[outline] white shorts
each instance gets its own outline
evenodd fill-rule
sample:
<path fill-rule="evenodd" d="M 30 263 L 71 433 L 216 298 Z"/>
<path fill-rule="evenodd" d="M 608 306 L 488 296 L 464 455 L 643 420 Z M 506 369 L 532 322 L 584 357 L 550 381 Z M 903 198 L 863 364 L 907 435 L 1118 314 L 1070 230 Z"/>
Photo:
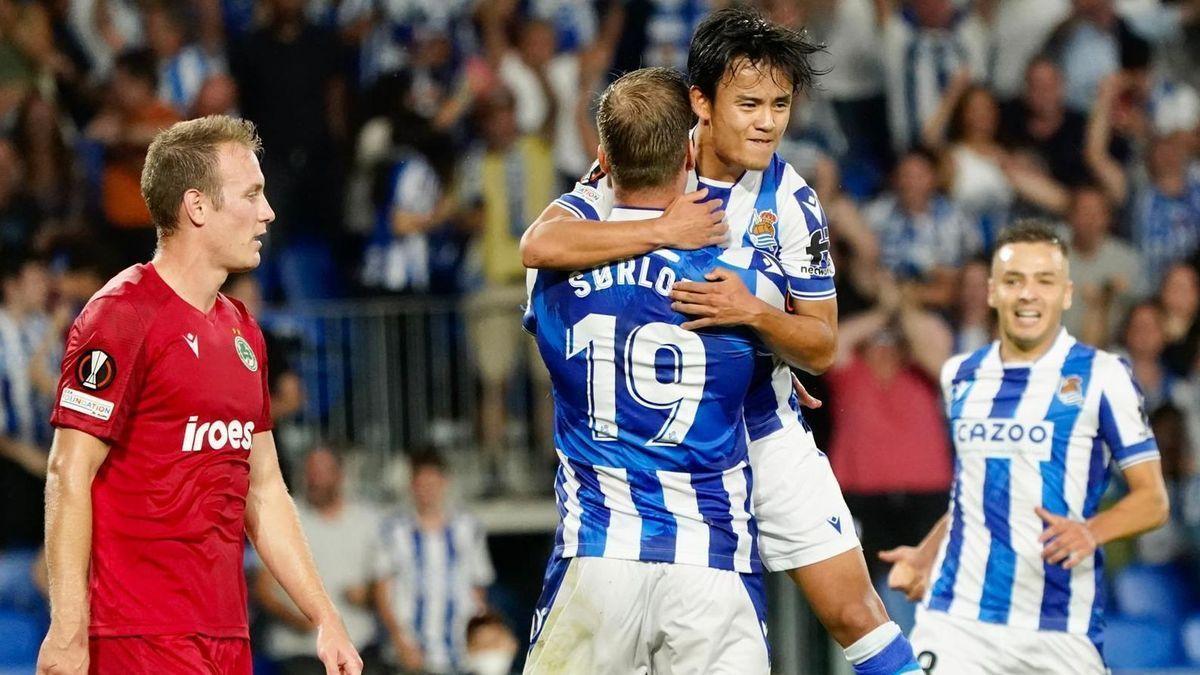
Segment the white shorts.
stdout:
<path fill-rule="evenodd" d="M 703 674 L 755 675 L 769 673 L 769 658 L 765 632 L 765 605 L 761 576 L 688 565 L 586 557 L 565 559 L 552 558 L 548 566 L 544 587 L 533 620 L 530 648 L 523 673 L 527 675 L 543 674 L 618 675 L 654 673 L 658 675 Z"/>
<path fill-rule="evenodd" d="M 919 663 L 928 675 L 1006 675 L 1014 673 L 1025 675 L 1102 675 L 1108 671 L 1096 647 L 1087 636 L 1056 631 L 1040 631 L 984 622 L 919 608 L 915 626 L 910 639 Z"/>
<path fill-rule="evenodd" d="M 759 531 L 759 552 L 765 568 L 771 571 L 786 571 L 819 562 L 860 546 L 852 518 L 827 457 L 819 451 L 811 434 L 798 420 L 769 435 L 748 444 L 753 481 L 752 500 Z"/>

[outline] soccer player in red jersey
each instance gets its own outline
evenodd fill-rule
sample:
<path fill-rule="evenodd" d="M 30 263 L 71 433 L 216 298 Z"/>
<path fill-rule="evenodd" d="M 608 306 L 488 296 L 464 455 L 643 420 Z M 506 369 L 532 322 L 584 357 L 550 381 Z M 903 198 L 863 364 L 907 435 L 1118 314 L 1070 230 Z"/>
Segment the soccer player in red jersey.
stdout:
<path fill-rule="evenodd" d="M 320 658 L 329 674 L 359 675 L 363 664 L 320 580 L 281 475 L 271 429 L 264 343 L 259 327 L 241 303 L 217 292 L 230 273 L 252 269 L 260 263 L 260 238 L 275 215 L 267 201 L 258 158 L 260 142 L 251 123 L 219 115 L 176 124 L 157 135 L 147 154 L 140 185 L 158 232 L 158 248 L 152 261 L 123 270 L 88 302 L 69 333 L 52 421 L 56 428 L 47 483 L 46 545 L 52 622 L 39 654 L 38 674 L 251 673 L 243 551 L 247 533 L 264 563 L 312 624 Z"/>

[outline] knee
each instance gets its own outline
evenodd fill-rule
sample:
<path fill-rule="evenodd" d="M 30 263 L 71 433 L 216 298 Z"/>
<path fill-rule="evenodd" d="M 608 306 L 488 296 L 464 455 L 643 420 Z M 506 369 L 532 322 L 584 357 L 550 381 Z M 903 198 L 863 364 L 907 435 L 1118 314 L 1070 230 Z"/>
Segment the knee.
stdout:
<path fill-rule="evenodd" d="M 872 592 L 853 600 L 844 603 L 828 616 L 824 626 L 834 639 L 845 648 L 889 620 L 887 613 L 877 595 Z"/>

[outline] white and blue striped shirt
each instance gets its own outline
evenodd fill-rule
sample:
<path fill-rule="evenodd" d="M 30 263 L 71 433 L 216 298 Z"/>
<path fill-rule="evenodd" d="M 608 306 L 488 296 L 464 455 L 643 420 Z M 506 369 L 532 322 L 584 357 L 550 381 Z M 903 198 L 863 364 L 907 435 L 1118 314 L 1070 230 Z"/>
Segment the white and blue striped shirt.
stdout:
<path fill-rule="evenodd" d="M 532 276 L 526 327 L 537 335 L 539 349 L 552 378 L 555 403 L 555 440 L 561 460 L 555 486 L 560 517 L 554 552 L 561 557 L 598 557 L 695 565 L 746 573 L 761 571 L 750 501 L 752 484 L 743 407 L 757 377 L 769 380 L 770 368 L 759 370 L 764 348 L 753 333 L 743 328 L 688 331 L 678 327 L 686 319 L 671 308 L 670 289 L 675 280 L 700 280 L 716 266 L 734 270 L 757 297 L 782 309 L 786 287 L 782 266 L 767 254 L 747 248 L 727 250 L 711 247 L 695 251 L 663 251 L 573 274 L 540 271 Z M 658 212 L 616 208 L 611 220 L 650 218 Z"/>
<path fill-rule="evenodd" d="M 778 259 L 786 277 L 789 294 L 794 301 L 822 301 L 836 298 L 835 275 L 828 219 L 815 192 L 791 165 L 776 154 L 764 171 L 747 170 L 734 184 L 701 177 L 694 171 L 689 173 L 687 190 L 707 189 L 707 200 L 720 199 L 729 229 L 731 247 L 765 252 Z M 751 441 L 755 441 L 790 425 L 805 424 L 793 392 L 791 371 L 780 358 L 758 362 L 757 368 L 770 370 L 770 378 L 755 378 L 756 386 L 746 398 L 745 416 Z M 614 198 L 612 183 L 596 163 L 589 174 L 578 182 L 573 191 L 558 198 L 554 203 L 581 218 L 593 220 L 610 219 Z"/>
<path fill-rule="evenodd" d="M 186 46 L 174 56 L 161 62 L 159 68 L 159 98 L 169 104 L 181 115 L 189 115 L 198 94 L 209 77 L 226 72 L 226 66 L 220 59 L 210 55 L 201 47 L 195 44 Z"/>
<path fill-rule="evenodd" d="M 50 319 L 43 314 L 32 314 L 16 319 L 6 311 L 0 309 L 0 436 L 17 439 L 27 443 L 48 446 L 52 431 L 48 418 L 51 402 L 46 396 L 39 395 L 34 386 L 30 373 L 33 359 L 50 329 Z M 56 373 L 61 352 L 53 349 L 45 355 L 47 372 Z"/>
<path fill-rule="evenodd" d="M 1114 461 L 1121 470 L 1159 457 L 1156 442 L 1145 417 L 1141 396 L 1127 366 L 1118 356 L 1081 344 L 1062 330 L 1049 351 L 1032 364 L 1002 364 L 998 343 L 950 359 L 943 368 L 941 380 L 957 455 L 949 534 L 941 546 L 926 604 L 929 610 L 1030 630 L 1064 631 L 1088 636 L 1097 645 L 1101 644 L 1104 604 L 1102 551 L 1070 570 L 1042 560 L 1044 522 L 1035 514 L 1035 506 L 1080 521 L 1096 514 Z"/>
<path fill-rule="evenodd" d="M 423 671 L 435 673 L 459 672 L 464 668 L 466 651 L 466 627 L 471 617 L 483 610 L 477 603 L 476 590 L 485 588 L 493 582 L 495 576 L 482 527 L 473 517 L 462 513 L 451 516 L 443 529 L 433 531 L 422 529 L 414 513 L 400 513 L 387 518 L 383 524 L 380 569 L 389 570 L 392 577 L 393 610 L 401 624 L 419 641 L 424 657 Z"/>

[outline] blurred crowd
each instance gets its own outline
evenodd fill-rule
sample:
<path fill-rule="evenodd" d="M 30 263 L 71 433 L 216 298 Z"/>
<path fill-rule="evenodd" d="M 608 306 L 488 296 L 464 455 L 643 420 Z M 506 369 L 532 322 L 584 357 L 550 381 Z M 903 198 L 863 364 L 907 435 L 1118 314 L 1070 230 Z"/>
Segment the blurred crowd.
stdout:
<path fill-rule="evenodd" d="M 515 311 L 524 291 L 518 239 L 542 208 L 589 170 L 595 154 L 594 97 L 615 75 L 646 64 L 684 67 L 692 29 L 720 0 L 0 0 L 0 495 L 0 548 L 37 545 L 41 537 L 41 491 L 50 431 L 45 420 L 57 378 L 63 332 L 88 297 L 117 269 L 150 258 L 155 236 L 138 190 L 142 156 L 155 131 L 179 119 L 230 111 L 255 121 L 263 140 L 267 195 L 277 213 L 260 270 L 232 281 L 228 290 L 265 315 L 329 298 L 433 297 L 461 303 L 467 333 L 481 394 L 475 444 L 494 456 L 506 442 L 507 386 L 529 359 Z M 1057 222 L 1070 244 L 1074 299 L 1065 324 L 1078 339 L 1123 353 L 1143 390 L 1173 498 L 1170 526 L 1141 540 L 1130 556 L 1200 568 L 1200 194 L 1200 2 L 1193 0 L 754 0 L 762 12 L 823 42 L 820 87 L 798 101 L 779 152 L 818 190 L 830 222 L 838 274 L 840 337 L 836 365 L 823 377 L 804 380 L 828 404 L 808 416 L 860 522 L 867 553 L 918 539 L 945 509 L 953 466 L 935 379 L 947 356 L 984 345 L 995 331 L 987 297 L 989 245 L 1007 221 L 1034 214 Z M 466 620 L 481 608 L 492 571 L 475 525 L 444 514 L 421 520 L 422 476 L 446 479 L 441 461 L 413 462 L 411 500 L 416 506 L 381 530 L 342 497 L 339 454 L 318 448 L 293 467 L 306 529 L 327 584 L 338 578 L 347 607 L 392 606 L 394 613 L 362 618 L 395 662 L 434 670 L 466 667 Z M 267 653 L 284 661 L 298 656 L 305 623 L 250 560 Z M 288 361 L 289 346 L 267 323 L 274 414 L 284 421 L 303 404 L 305 387 Z M 512 636 L 487 614 L 474 634 L 498 660 Z M 537 419 L 549 418 L 544 375 L 532 368 Z M 361 551 L 348 555 L 349 538 L 361 540 Z M 389 591 L 373 582 L 398 578 Z M 441 594 L 436 603 L 412 589 Z"/>

